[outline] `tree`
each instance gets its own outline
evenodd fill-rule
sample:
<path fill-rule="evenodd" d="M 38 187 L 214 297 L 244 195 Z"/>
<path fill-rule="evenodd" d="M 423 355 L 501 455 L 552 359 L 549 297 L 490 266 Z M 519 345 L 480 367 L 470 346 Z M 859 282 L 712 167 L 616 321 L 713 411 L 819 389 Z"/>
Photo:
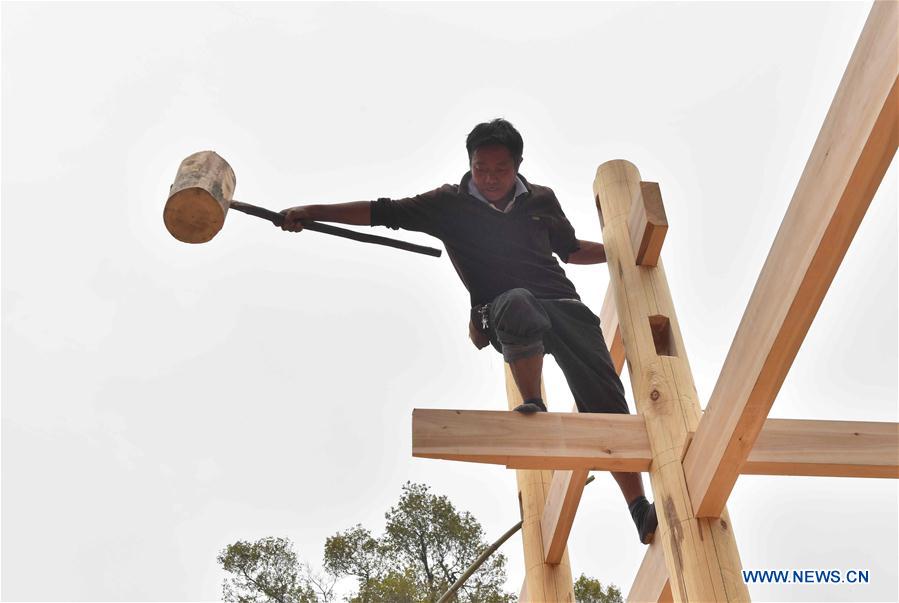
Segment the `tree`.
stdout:
<path fill-rule="evenodd" d="M 358 525 L 327 539 L 325 546 L 325 569 L 337 576 L 354 576 L 358 579 L 359 592 L 350 600 L 357 603 L 404 602 L 436 602 L 488 545 L 481 524 L 468 512 L 458 512 L 447 497 L 431 494 L 427 485 L 408 482 L 403 486 L 400 501 L 385 514 L 386 520 L 385 535 L 375 539 L 369 531 Z M 515 596 L 501 591 L 505 580 L 505 555 L 495 554 L 476 572 L 456 594 L 457 602 L 504 603 L 515 600 Z"/>
<path fill-rule="evenodd" d="M 576 603 L 624 603 L 620 591 L 615 585 L 609 585 L 605 590 L 599 580 L 587 577 L 582 573 L 574 584 L 574 592 Z"/>
<path fill-rule="evenodd" d="M 370 531 L 358 524 L 327 539 L 324 551 L 324 575 L 313 572 L 308 563 L 299 564 L 291 542 L 284 538 L 264 538 L 255 542 L 238 541 L 220 552 L 217 560 L 232 576 L 223 583 L 223 600 L 228 603 L 329 603 L 335 600 L 333 590 L 338 577 L 356 577 L 358 591 L 345 598 L 350 603 L 435 603 L 488 546 L 482 526 L 469 512 L 458 512 L 446 497 L 432 494 L 426 485 L 407 482 L 403 487 L 399 502 L 385 514 L 386 522 L 384 535 L 376 538 Z M 510 603 L 516 601 L 515 595 L 504 592 L 506 557 L 494 552 L 455 594 L 453 600 L 457 603 Z M 604 589 L 600 582 L 582 574 L 573 586 L 577 603 L 623 603 L 620 590 L 612 584 Z"/>
<path fill-rule="evenodd" d="M 253 542 L 238 541 L 220 552 L 217 560 L 225 570 L 234 575 L 223 583 L 223 600 L 227 603 L 317 603 L 318 599 L 315 592 L 310 585 L 310 578 L 302 572 L 291 542 L 287 539 L 269 537 Z M 306 565 L 306 573 L 311 574 Z"/>

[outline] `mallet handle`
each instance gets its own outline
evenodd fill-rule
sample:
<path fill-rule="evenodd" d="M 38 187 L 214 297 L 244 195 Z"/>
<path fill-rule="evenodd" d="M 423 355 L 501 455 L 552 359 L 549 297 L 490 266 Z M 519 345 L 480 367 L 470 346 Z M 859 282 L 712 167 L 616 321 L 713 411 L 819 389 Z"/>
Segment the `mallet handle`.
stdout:
<path fill-rule="evenodd" d="M 313 221 L 302 221 L 304 229 L 305 229 L 359 241 L 387 246 L 435 257 L 440 257 L 443 252 L 438 249 L 414 244 L 399 240 L 381 236 L 366 234 Z M 230 208 L 268 220 L 277 226 L 282 226 L 285 215 L 264 208 L 237 201 L 230 201 Z"/>

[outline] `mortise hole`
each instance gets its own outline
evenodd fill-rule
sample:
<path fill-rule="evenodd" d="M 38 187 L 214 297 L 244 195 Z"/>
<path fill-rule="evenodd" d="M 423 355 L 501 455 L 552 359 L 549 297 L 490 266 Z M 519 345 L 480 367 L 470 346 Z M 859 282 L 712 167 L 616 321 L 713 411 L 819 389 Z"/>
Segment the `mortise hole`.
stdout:
<path fill-rule="evenodd" d="M 676 350 L 674 345 L 670 322 L 667 316 L 656 315 L 649 317 L 650 328 L 655 346 L 657 355 L 662 356 L 677 356 Z"/>
<path fill-rule="evenodd" d="M 599 195 L 595 195 L 595 203 L 599 218 L 600 223 L 602 228 L 604 228 L 604 218 L 602 212 L 600 200 Z"/>

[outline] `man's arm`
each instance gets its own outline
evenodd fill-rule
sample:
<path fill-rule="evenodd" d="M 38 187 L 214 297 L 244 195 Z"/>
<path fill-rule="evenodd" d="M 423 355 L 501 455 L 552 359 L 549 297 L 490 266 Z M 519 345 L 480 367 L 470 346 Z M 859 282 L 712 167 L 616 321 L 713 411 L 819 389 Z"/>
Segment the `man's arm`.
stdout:
<path fill-rule="evenodd" d="M 579 249 L 569 254 L 568 259 L 568 263 L 573 264 L 594 264 L 603 263 L 607 260 L 603 244 L 595 242 L 582 240 L 578 240 Z"/>
<path fill-rule="evenodd" d="M 280 211 L 286 216 L 281 229 L 288 231 L 298 232 L 302 230 L 301 220 L 306 220 L 332 222 L 354 225 L 371 225 L 371 204 L 368 200 L 344 203 L 297 206 Z"/>

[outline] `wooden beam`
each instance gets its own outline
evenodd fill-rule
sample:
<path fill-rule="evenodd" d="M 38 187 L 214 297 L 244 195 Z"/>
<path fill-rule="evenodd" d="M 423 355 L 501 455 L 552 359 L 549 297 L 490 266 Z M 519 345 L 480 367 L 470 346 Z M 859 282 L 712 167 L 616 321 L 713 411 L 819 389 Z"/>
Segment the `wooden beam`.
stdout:
<path fill-rule="evenodd" d="M 666 233 L 668 228 L 668 224 L 658 183 L 650 182 L 640 182 L 640 196 L 632 203 L 628 220 L 628 225 L 635 258 L 637 265 L 646 266 L 657 266 Z"/>
<path fill-rule="evenodd" d="M 666 568 L 663 548 L 658 539 L 653 541 L 647 551 L 627 596 L 627 603 L 654 603 L 672 600 L 671 592 Z"/>
<path fill-rule="evenodd" d="M 413 409 L 413 456 L 418 457 L 505 465 L 511 468 L 552 469 L 562 468 L 584 472 L 584 482 L 588 470 L 618 470 L 622 465 L 630 471 L 649 471 L 651 455 L 643 418 L 639 415 L 542 413 L 528 417 L 504 411 Z M 899 478 L 899 423 L 877 422 L 768 419 L 747 461 L 740 470 L 740 474 L 886 478 Z M 579 494 L 569 494 L 569 489 L 583 490 L 570 483 L 570 478 L 556 480 L 554 476 L 546 507 L 570 505 Z M 544 521 L 559 522 L 550 513 L 544 513 Z M 562 477 L 567 471 L 556 471 Z"/>
<path fill-rule="evenodd" d="M 740 474 L 884 478 L 899 478 L 899 424 L 890 422 L 831 421 L 812 420 L 768 419 L 765 424 L 746 463 L 740 470 Z"/>
<path fill-rule="evenodd" d="M 637 266 L 627 222 L 632 203 L 640 194 L 640 174 L 634 165 L 622 159 L 603 163 L 598 169 L 593 189 L 597 202 L 611 283 L 614 293 L 636 406 L 645 421 L 652 457 L 650 475 L 659 522 L 655 535 L 662 545 L 673 598 L 677 601 L 695 600 L 712 601 L 748 599 L 748 589 L 741 576 L 741 564 L 730 522 L 699 520 L 693 516 L 681 462 L 681 455 L 687 432 L 695 430 L 700 414 L 699 404 L 662 261 L 655 267 Z M 664 330 L 654 333 L 653 322 L 664 325 Z M 659 334 L 664 335 L 664 345 L 660 345 Z"/>
<path fill-rule="evenodd" d="M 567 550 L 563 551 L 562 558 L 558 564 L 545 564 L 541 524 L 544 507 L 553 472 L 546 470 L 517 470 L 516 477 L 522 525 L 521 530 L 525 570 L 524 601 L 552 603 L 569 603 L 574 601 L 573 580 Z M 505 364 L 505 379 L 508 407 L 510 411 L 523 402 L 515 382 L 508 364 Z M 547 400 L 546 393 L 541 384 L 542 399 Z M 518 416 L 523 419 L 532 419 L 537 417 Z"/>
<path fill-rule="evenodd" d="M 758 436 L 778 392 L 855 233 L 895 153 L 899 136 L 897 131 L 899 55 L 899 2 L 879 1 L 874 4 L 821 129 L 754 290 L 684 464 L 693 511 L 700 517 L 718 517 Z"/>
<path fill-rule="evenodd" d="M 587 469 L 554 471 L 552 480 L 543 513 L 542 528 L 543 544 L 546 564 L 556 564 L 561 560 L 589 472 Z"/>
<path fill-rule="evenodd" d="M 413 409 L 413 457 L 434 458 L 506 465 L 510 468 L 587 470 L 644 471 L 649 469 L 650 455 L 644 422 L 641 416 L 612 414 L 540 413 L 528 416 L 513 412 L 458 410 Z"/>

